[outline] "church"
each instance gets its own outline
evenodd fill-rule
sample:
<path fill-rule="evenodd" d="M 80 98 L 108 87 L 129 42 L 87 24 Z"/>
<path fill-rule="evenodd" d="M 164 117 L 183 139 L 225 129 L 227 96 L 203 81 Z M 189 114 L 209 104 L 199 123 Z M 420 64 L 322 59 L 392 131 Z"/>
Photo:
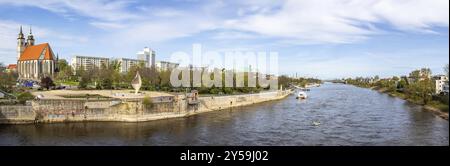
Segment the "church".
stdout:
<path fill-rule="evenodd" d="M 47 77 L 53 78 L 54 75 L 57 70 L 57 65 L 58 57 L 55 58 L 55 56 L 49 44 L 50 43 L 44 43 L 35 45 L 35 41 L 32 33 L 31 28 L 26 40 L 25 41 L 24 35 L 22 32 L 22 27 L 20 27 L 20 31 L 18 35 L 17 42 L 17 55 L 18 59 L 17 63 L 18 81 L 21 82 L 40 82 L 42 78 Z"/>

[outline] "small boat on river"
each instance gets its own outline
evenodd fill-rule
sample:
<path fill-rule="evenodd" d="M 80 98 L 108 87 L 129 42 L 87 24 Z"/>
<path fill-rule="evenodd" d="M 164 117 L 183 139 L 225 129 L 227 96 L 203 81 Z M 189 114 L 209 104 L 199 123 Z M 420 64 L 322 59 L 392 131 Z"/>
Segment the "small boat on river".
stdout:
<path fill-rule="evenodd" d="M 306 92 L 302 91 L 299 91 L 296 97 L 296 99 L 306 99 L 307 97 L 307 96 Z"/>

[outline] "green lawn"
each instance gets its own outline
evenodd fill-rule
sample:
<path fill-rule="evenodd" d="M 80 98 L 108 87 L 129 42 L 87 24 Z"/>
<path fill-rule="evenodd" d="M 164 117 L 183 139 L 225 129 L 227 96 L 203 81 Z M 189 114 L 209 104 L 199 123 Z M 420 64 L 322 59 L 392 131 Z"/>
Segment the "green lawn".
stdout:
<path fill-rule="evenodd" d="M 60 81 L 56 81 L 55 84 L 60 85 L 65 85 L 74 86 L 78 86 L 79 84 L 79 82 L 73 81 L 66 81 L 64 82 Z"/>

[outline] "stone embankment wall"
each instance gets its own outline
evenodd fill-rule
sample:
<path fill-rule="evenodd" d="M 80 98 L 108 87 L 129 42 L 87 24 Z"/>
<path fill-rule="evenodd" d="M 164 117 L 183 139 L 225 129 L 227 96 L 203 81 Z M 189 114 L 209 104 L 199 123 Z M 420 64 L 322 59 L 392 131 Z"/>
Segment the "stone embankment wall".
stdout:
<path fill-rule="evenodd" d="M 189 105 L 183 95 L 169 100 L 151 100 L 154 102 L 150 105 L 144 105 L 141 99 L 129 99 L 125 100 L 111 99 L 92 99 L 88 100 L 82 99 L 62 99 L 40 100 L 32 101 L 31 106 L 0 106 L 0 123 L 8 124 L 31 123 L 73 122 L 80 121 L 114 121 L 133 122 L 146 121 L 187 116 L 199 113 L 212 111 L 253 104 L 273 100 L 281 99 L 292 93 L 289 91 L 278 91 L 255 94 L 238 95 L 230 96 L 204 97 L 199 98 L 199 103 L 195 105 Z"/>
<path fill-rule="evenodd" d="M 248 105 L 269 101 L 281 99 L 285 97 L 291 93 L 290 91 L 277 91 L 273 92 L 270 92 L 254 94 L 237 95 L 227 96 L 205 97 L 201 97 L 200 100 L 200 104 L 198 108 L 199 113 L 200 112 L 204 112 L 216 110 L 227 109 L 227 108 L 243 106 Z"/>

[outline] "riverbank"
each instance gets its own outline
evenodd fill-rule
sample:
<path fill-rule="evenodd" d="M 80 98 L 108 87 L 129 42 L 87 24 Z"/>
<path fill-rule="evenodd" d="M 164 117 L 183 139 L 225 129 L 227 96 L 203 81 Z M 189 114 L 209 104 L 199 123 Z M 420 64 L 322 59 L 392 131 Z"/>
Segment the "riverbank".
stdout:
<path fill-rule="evenodd" d="M 446 108 L 440 107 L 439 108 L 439 104 L 431 104 L 423 105 L 423 104 L 413 100 L 409 99 L 405 94 L 397 92 L 388 92 L 388 89 L 386 88 L 381 88 L 375 86 L 371 87 L 368 89 L 375 90 L 381 93 L 385 93 L 393 97 L 396 97 L 407 101 L 415 104 L 423 106 L 423 109 L 427 111 L 431 112 L 437 116 L 447 120 L 449 119 L 448 109 L 448 105 Z M 445 111 L 446 109 L 447 111 L 447 112 Z"/>
<path fill-rule="evenodd" d="M 414 104 L 408 104 L 403 101 L 378 92 L 346 85 L 325 83 L 321 87 L 312 89 L 308 93 L 309 98 L 305 100 L 298 100 L 292 95 L 277 101 L 267 102 L 229 109 L 198 114 L 193 116 L 135 123 L 119 122 L 98 122 L 60 123 L 32 125 L 0 125 L 0 145 L 29 146 L 56 146 L 157 146 L 208 146 L 215 145 L 225 146 L 229 145 L 240 146 L 370 146 L 448 146 L 449 128 L 448 121 L 437 117 Z M 314 121 L 321 122 L 319 126 L 312 125 Z"/>
<path fill-rule="evenodd" d="M 29 106 L 0 106 L 0 123 L 5 124 L 51 123 L 65 122 L 96 121 L 131 122 L 140 122 L 164 119 L 185 117 L 201 113 L 226 109 L 254 104 L 269 101 L 283 99 L 293 92 L 289 90 L 282 91 L 276 91 L 252 94 L 225 96 L 217 96 L 199 97 L 198 102 L 193 104 L 188 102 L 186 95 L 158 96 L 151 97 L 152 105 L 148 105 L 144 104 L 144 98 L 91 98 L 87 99 L 71 98 L 51 98 L 47 99 L 33 100 Z"/>

